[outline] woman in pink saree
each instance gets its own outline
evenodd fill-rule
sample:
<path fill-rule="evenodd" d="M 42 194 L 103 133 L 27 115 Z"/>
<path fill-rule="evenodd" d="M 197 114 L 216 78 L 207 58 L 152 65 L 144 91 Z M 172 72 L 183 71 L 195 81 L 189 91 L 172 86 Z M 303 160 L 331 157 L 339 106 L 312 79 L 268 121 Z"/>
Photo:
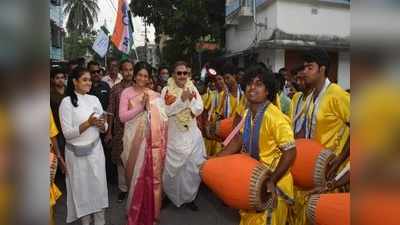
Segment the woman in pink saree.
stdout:
<path fill-rule="evenodd" d="M 162 106 L 160 94 L 146 88 L 151 76 L 151 68 L 146 62 L 138 62 L 134 68 L 134 83 L 132 87 L 126 88 L 121 94 L 119 113 L 120 120 L 124 123 L 123 150 L 121 157 L 126 173 L 127 184 L 129 185 L 129 193 L 127 203 L 128 225 L 151 225 L 158 224 L 160 212 L 162 191 L 161 178 L 164 163 L 166 147 L 167 121 L 167 117 Z"/>

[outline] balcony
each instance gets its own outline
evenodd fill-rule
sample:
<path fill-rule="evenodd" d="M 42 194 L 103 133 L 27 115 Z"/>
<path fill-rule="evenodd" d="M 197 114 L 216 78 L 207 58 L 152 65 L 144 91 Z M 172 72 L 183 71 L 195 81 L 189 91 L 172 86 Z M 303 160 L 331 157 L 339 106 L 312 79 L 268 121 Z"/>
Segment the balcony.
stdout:
<path fill-rule="evenodd" d="M 337 4 L 341 4 L 350 5 L 350 0 L 320 0 L 320 2 L 333 3 Z"/>
<path fill-rule="evenodd" d="M 58 6 L 51 4 L 50 5 L 50 20 L 54 21 L 57 26 L 62 27 L 63 25 L 63 11 L 62 6 Z"/>
<path fill-rule="evenodd" d="M 240 11 L 241 8 L 250 9 L 252 14 L 253 4 L 253 2 L 254 0 L 233 0 L 226 4 L 225 11 L 225 15 L 228 16 L 232 15 L 232 14 L 237 12 Z M 269 0 L 256 0 L 255 1 L 256 7 L 260 6 Z"/>
<path fill-rule="evenodd" d="M 240 4 L 241 0 L 235 0 L 233 1 L 228 4 L 226 4 L 225 11 L 225 15 L 228 16 L 240 9 Z"/>

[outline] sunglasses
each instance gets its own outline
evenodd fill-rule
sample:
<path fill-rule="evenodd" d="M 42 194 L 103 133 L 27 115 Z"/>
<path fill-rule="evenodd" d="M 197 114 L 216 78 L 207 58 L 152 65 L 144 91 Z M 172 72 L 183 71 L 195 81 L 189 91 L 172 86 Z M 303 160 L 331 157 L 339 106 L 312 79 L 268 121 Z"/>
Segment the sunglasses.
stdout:
<path fill-rule="evenodd" d="M 176 74 L 179 75 L 186 75 L 189 73 L 186 71 L 177 71 Z"/>
<path fill-rule="evenodd" d="M 100 70 L 93 70 L 95 71 L 91 71 L 91 73 L 100 73 L 102 71 Z"/>

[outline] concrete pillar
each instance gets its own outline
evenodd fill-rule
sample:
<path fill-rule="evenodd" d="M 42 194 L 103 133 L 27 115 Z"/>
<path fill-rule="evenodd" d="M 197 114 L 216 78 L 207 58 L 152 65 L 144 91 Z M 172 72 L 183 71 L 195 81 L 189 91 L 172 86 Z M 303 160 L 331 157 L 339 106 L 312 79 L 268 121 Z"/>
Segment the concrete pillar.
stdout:
<path fill-rule="evenodd" d="M 338 78 L 338 84 L 345 90 L 350 89 L 350 52 L 346 51 L 347 52 L 339 52 L 338 55 L 338 75 L 337 80 Z"/>

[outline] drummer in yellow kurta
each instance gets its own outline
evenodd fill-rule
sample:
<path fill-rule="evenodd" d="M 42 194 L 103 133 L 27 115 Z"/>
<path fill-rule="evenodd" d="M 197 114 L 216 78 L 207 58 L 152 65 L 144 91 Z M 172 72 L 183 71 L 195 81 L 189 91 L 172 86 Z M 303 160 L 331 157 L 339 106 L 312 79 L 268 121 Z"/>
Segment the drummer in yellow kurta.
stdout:
<path fill-rule="evenodd" d="M 54 121 L 53 115 L 52 114 L 50 110 L 49 127 L 49 135 L 52 145 L 51 143 L 50 150 L 50 167 L 56 167 L 57 159 L 55 147 L 56 140 L 55 138 L 58 134 L 59 133 Z M 58 198 L 61 196 L 61 193 L 57 186 L 55 185 L 54 180 L 54 175 L 50 177 L 50 190 L 49 188 L 50 195 L 49 199 L 50 207 L 50 224 L 55 224 L 54 217 L 54 207 Z"/>
<path fill-rule="evenodd" d="M 291 121 L 297 138 L 304 138 L 313 139 L 320 143 L 326 148 L 332 150 L 337 156 L 341 153 L 346 142 L 349 137 L 350 105 L 350 95 L 342 89 L 338 84 L 331 83 L 327 76 L 329 68 L 329 56 L 324 50 L 316 48 L 306 51 L 303 56 L 304 66 L 304 70 L 300 72 L 301 76 L 304 80 L 305 93 L 312 92 L 309 94 L 298 94 L 293 97 L 292 104 L 302 103 L 301 112 L 300 117 Z M 306 199 L 307 191 L 295 187 L 295 205 L 291 208 L 290 225 L 302 225 L 307 224 L 306 213 Z M 297 95 L 300 99 L 296 102 Z"/>
<path fill-rule="evenodd" d="M 289 112 L 290 117 L 293 131 L 296 139 L 301 138 L 305 138 L 305 129 L 306 119 L 305 117 L 306 111 L 311 99 L 311 95 L 310 94 L 312 90 L 306 85 L 305 80 L 304 71 L 303 65 L 296 70 L 295 78 L 297 85 L 297 91 L 293 96 L 291 102 L 291 109 Z M 289 209 L 288 223 L 291 225 L 303 225 L 307 224 L 306 210 L 307 202 L 307 194 L 308 192 L 294 185 L 294 198 L 295 202 Z"/>
<path fill-rule="evenodd" d="M 216 119 L 224 119 L 228 118 L 235 117 L 235 122 L 234 120 L 235 125 L 239 123 L 242 116 L 246 108 L 246 99 L 243 92 L 241 89 L 236 76 L 238 70 L 234 65 L 228 64 L 224 66 L 222 73 L 225 85 L 224 90 L 219 93 L 219 97 L 218 106 L 215 112 L 218 118 Z M 215 153 L 221 152 L 222 148 L 221 142 L 216 144 L 216 149 Z"/>
<path fill-rule="evenodd" d="M 310 92 L 312 91 L 305 82 L 304 67 L 302 66 L 296 69 L 295 79 L 296 83 L 297 92 L 293 96 L 291 101 L 291 105 L 289 115 L 293 129 L 294 133 L 296 139 L 301 138 L 305 138 L 305 124 L 306 119 L 305 117 L 311 98 Z"/>
<path fill-rule="evenodd" d="M 303 58 L 305 78 L 306 85 L 313 89 L 312 96 L 306 115 L 306 138 L 314 139 L 320 143 L 326 148 L 331 150 L 338 156 L 343 149 L 343 148 L 350 134 L 349 130 L 350 120 L 350 95 L 338 85 L 331 82 L 327 76 L 329 69 L 329 56 L 324 50 L 317 48 L 306 51 Z"/>
<path fill-rule="evenodd" d="M 215 112 L 218 106 L 219 100 L 219 94 L 214 81 L 210 81 L 209 86 L 207 89 L 207 91 L 202 97 L 203 102 L 204 106 L 204 118 L 202 119 L 206 120 L 207 124 L 215 123 L 216 119 L 216 115 Z M 215 151 L 217 142 L 214 140 L 204 137 L 205 147 L 206 145 L 207 155 L 209 156 L 213 155 Z"/>
<path fill-rule="evenodd" d="M 243 210 L 240 211 L 241 219 L 240 225 L 263 225 L 267 224 L 278 225 L 285 225 L 288 214 L 288 205 L 293 203 L 293 180 L 289 170 L 294 161 L 296 155 L 296 151 L 293 133 L 290 124 L 289 118 L 285 115 L 272 103 L 276 96 L 277 91 L 274 82 L 272 72 L 267 70 L 258 65 L 253 67 L 246 72 L 246 76 L 248 80 L 245 93 L 248 103 L 249 109 L 245 111 L 244 116 L 245 122 L 240 134 L 237 135 L 218 156 L 231 154 L 243 151 L 249 154 L 254 158 L 258 160 L 273 171 L 271 176 L 266 185 L 269 192 L 274 194 L 276 200 L 275 207 L 262 212 Z"/>

